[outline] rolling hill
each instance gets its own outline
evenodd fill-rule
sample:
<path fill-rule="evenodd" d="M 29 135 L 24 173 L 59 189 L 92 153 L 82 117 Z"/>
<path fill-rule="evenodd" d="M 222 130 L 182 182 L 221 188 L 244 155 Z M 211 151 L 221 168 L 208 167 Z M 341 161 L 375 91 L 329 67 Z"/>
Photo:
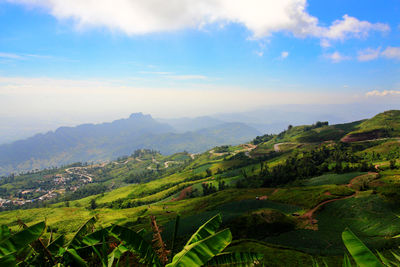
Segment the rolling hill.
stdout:
<path fill-rule="evenodd" d="M 343 142 L 362 141 L 380 138 L 399 137 L 400 129 L 400 110 L 391 110 L 379 114 L 372 118 L 361 123 L 352 131 L 345 136 L 344 136 L 342 140 Z"/>
<path fill-rule="evenodd" d="M 198 154 L 184 152 L 168 155 L 149 150 L 138 150 L 129 156 L 105 164 L 85 165 L 80 164 L 0 179 L 0 201 L 5 211 L 0 212 L 0 224 L 5 224 L 14 229 L 18 228 L 19 218 L 30 226 L 46 218 L 50 228 L 56 235 L 71 238 L 79 226 L 94 215 L 98 218 L 97 226 L 105 227 L 115 223 L 136 230 L 145 229 L 146 239 L 151 240 L 149 216 L 156 216 L 158 223 L 163 226 L 162 238 L 168 243 L 172 238 L 176 214 L 181 215 L 177 245 L 180 249 L 196 228 L 217 213 L 222 214 L 222 224 L 232 231 L 234 240 L 229 251 L 255 251 L 264 255 L 264 265 L 269 266 L 312 266 L 314 260 L 334 266 L 341 266 L 345 250 L 340 234 L 348 227 L 373 250 L 377 250 L 385 254 L 399 246 L 399 240 L 390 238 L 400 234 L 399 208 L 397 204 L 400 198 L 400 132 L 396 127 L 398 112 L 391 111 L 379 114 L 372 119 L 337 125 L 332 125 L 322 122 L 312 125 L 294 126 L 278 135 L 261 136 L 248 143 L 235 146 L 220 146 Z M 341 142 L 343 136 L 370 127 L 380 128 L 393 127 L 392 136 L 385 138 L 377 138 L 361 142 Z M 202 134 L 223 135 L 235 126 L 230 125 L 222 128 L 211 128 Z"/>

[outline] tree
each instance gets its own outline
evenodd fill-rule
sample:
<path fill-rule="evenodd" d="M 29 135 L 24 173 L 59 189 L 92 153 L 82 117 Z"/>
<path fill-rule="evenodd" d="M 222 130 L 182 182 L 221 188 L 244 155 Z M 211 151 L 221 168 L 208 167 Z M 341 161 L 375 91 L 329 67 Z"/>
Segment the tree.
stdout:
<path fill-rule="evenodd" d="M 92 198 L 90 202 L 90 209 L 92 209 L 93 210 L 97 208 L 97 206 L 96 202 L 94 198 Z"/>

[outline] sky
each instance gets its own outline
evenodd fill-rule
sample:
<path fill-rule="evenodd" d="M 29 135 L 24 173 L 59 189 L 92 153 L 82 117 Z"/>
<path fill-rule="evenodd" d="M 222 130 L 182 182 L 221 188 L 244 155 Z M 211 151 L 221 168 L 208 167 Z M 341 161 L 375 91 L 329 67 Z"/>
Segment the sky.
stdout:
<path fill-rule="evenodd" d="M 311 0 L 145 0 L 0 0 L 0 122 L 9 128 L 16 128 L 15 124 L 29 122 L 36 125 L 73 124 L 88 121 L 102 121 L 126 116 L 134 112 L 149 113 L 156 117 L 173 117 L 196 116 L 218 113 L 247 111 L 284 104 L 303 104 L 400 103 L 400 0 L 350 0 L 321 1 Z"/>

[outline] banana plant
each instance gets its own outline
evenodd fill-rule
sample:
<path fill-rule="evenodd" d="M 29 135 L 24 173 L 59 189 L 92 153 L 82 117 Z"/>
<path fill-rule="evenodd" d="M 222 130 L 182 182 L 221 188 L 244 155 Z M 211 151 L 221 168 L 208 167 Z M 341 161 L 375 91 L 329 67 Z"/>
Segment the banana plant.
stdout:
<path fill-rule="evenodd" d="M 0 266 L 10 265 L 12 266 L 16 265 L 16 256 L 23 252 L 31 253 L 31 247 L 28 246 L 36 240 L 44 233 L 46 226 L 45 222 L 40 222 L 24 229 L 18 233 L 12 234 L 7 226 L 2 226 L 0 229 Z"/>
<path fill-rule="evenodd" d="M 222 218 L 220 214 L 217 214 L 200 227 L 191 237 L 186 244 L 183 249 L 174 256 L 171 263 L 167 264 L 166 267 L 191 266 L 201 266 L 205 265 L 214 266 L 251 266 L 258 262 L 263 258 L 263 254 L 253 253 L 235 253 L 223 252 L 226 247 L 232 242 L 232 235 L 229 229 L 225 229 L 221 231 L 218 230 L 222 222 Z"/>
<path fill-rule="evenodd" d="M 346 229 L 342 234 L 342 239 L 347 249 L 359 267 L 381 267 L 384 265 L 380 261 L 368 248 L 350 229 Z"/>
<path fill-rule="evenodd" d="M 121 258 L 130 259 L 129 255 L 135 255 L 135 262 L 148 266 L 159 267 L 163 266 L 155 249 L 143 236 L 143 232 L 136 232 L 123 226 L 115 225 L 95 230 L 94 226 L 97 219 L 92 217 L 80 227 L 69 242 L 65 242 L 63 234 L 54 240 L 51 232 L 47 242 L 40 237 L 46 232 L 46 222 L 41 222 L 29 227 L 22 223 L 24 229 L 12 235 L 7 226 L 0 226 L 0 266 L 14 266 L 18 265 L 35 266 L 99 266 L 106 267 L 119 266 Z M 184 247 L 182 251 L 178 252 L 167 266 L 252 266 L 262 259 L 262 255 L 255 253 L 231 252 L 224 252 L 225 248 L 232 242 L 232 236 L 229 229 L 218 231 L 222 221 L 221 215 L 218 214 L 205 223 L 193 234 Z M 177 234 L 179 218 L 178 216 L 175 226 L 174 240 Z M 130 264 L 123 261 L 124 265 Z"/>
<path fill-rule="evenodd" d="M 391 260 L 376 250 L 377 257 L 350 229 L 346 229 L 342 234 L 342 239 L 346 247 L 356 264 L 361 267 L 375 267 L 390 266 L 388 267 L 400 266 L 400 254 L 394 251 L 390 251 L 393 257 Z M 350 261 L 346 253 L 343 267 L 350 267 L 352 266 Z M 393 237 L 396 238 L 400 237 L 400 235 Z"/>

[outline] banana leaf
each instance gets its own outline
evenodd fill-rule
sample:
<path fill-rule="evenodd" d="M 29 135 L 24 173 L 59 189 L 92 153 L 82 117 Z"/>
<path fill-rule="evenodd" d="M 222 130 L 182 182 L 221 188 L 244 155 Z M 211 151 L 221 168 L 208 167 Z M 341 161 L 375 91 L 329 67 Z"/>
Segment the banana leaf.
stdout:
<path fill-rule="evenodd" d="M 108 237 L 109 235 L 109 231 L 110 231 L 112 227 L 110 226 L 111 227 L 104 228 L 96 231 L 83 237 L 82 242 L 84 244 L 89 246 L 93 246 L 102 242 L 103 242 L 103 239 Z"/>
<path fill-rule="evenodd" d="M 347 249 L 359 267 L 379 267 L 383 266 L 383 265 L 379 260 L 365 245 L 350 229 L 346 229 L 342 234 L 342 239 Z"/>
<path fill-rule="evenodd" d="M 226 253 L 221 253 L 212 258 L 211 260 L 207 262 L 208 267 L 209 266 L 232 266 L 241 267 L 254 266 L 255 263 L 259 263 L 263 258 L 263 254 L 258 253 L 244 252 L 224 252 Z"/>
<path fill-rule="evenodd" d="M 351 261 L 350 260 L 346 252 L 344 255 L 343 263 L 343 267 L 352 267 Z"/>
<path fill-rule="evenodd" d="M 217 231 L 220 226 L 222 222 L 222 219 L 221 214 L 217 214 L 200 227 L 191 237 L 185 246 L 187 246 L 191 244 L 201 240 L 213 234 Z"/>
<path fill-rule="evenodd" d="M 65 258 L 70 262 L 68 266 L 79 266 L 84 267 L 88 266 L 86 262 L 82 259 L 74 249 L 70 248 L 69 249 L 65 249 L 64 253 L 63 253 Z M 73 263 L 75 264 L 70 264 Z"/>
<path fill-rule="evenodd" d="M 67 246 L 68 247 L 72 246 L 73 247 L 79 247 L 81 244 L 82 240 L 86 234 L 87 235 L 92 230 L 97 220 L 95 217 L 92 217 L 80 227 L 71 240 Z"/>
<path fill-rule="evenodd" d="M 193 267 L 197 266 L 201 266 L 205 264 L 215 256 L 220 253 L 231 243 L 232 239 L 231 233 L 229 229 L 225 229 L 206 238 L 194 243 L 185 246 L 182 251 L 176 254 L 173 259 L 171 263 L 166 265 L 167 267 L 184 266 L 189 266 Z"/>
<path fill-rule="evenodd" d="M 384 256 L 378 251 L 376 251 L 378 256 L 379 256 L 379 258 L 385 266 L 396 266 L 399 265 L 391 261 Z"/>
<path fill-rule="evenodd" d="M 60 235 L 60 236 L 53 240 L 47 247 L 48 250 L 53 254 L 57 253 L 58 252 L 60 247 L 64 247 L 63 246 L 65 243 L 65 237 L 64 235 Z"/>
<path fill-rule="evenodd" d="M 7 255 L 9 256 L 0 257 L 0 266 L 3 266 L 12 267 L 16 266 L 16 259 L 14 255 Z"/>
<path fill-rule="evenodd" d="M 124 246 L 131 251 L 139 255 L 139 256 L 146 264 L 154 266 L 162 266 L 155 252 L 152 247 L 141 235 L 134 231 L 128 228 L 118 225 L 114 225 L 111 230 L 115 237 L 121 241 L 123 241 Z"/>
<path fill-rule="evenodd" d="M 119 260 L 122 255 L 126 252 L 129 251 L 125 246 L 121 245 L 120 245 L 114 249 L 108 256 L 108 267 L 112 267 L 113 264 L 115 259 Z"/>
<path fill-rule="evenodd" d="M 0 242 L 0 258 L 9 255 L 18 251 L 39 238 L 43 233 L 46 227 L 45 222 L 40 222 L 25 229 L 15 234 L 10 236 L 6 239 Z"/>

